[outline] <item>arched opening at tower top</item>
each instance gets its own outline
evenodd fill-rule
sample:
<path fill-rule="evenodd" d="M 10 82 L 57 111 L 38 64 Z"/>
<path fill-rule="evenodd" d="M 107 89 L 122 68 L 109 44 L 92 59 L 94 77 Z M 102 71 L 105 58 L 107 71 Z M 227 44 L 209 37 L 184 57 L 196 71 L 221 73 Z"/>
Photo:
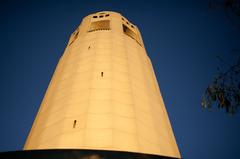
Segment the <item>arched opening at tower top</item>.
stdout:
<path fill-rule="evenodd" d="M 90 27 L 89 32 L 100 30 L 110 30 L 110 20 L 103 20 L 99 21 L 96 21 L 91 23 Z"/>
<path fill-rule="evenodd" d="M 123 30 L 124 33 L 133 39 L 139 44 L 140 44 L 138 35 L 127 26 L 124 24 L 122 24 Z"/>

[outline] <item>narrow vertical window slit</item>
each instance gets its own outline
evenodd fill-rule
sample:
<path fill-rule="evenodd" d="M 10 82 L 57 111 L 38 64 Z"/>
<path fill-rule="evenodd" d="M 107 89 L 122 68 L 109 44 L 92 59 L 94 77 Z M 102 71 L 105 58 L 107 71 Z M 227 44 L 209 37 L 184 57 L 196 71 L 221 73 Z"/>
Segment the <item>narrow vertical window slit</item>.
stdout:
<path fill-rule="evenodd" d="M 77 120 L 74 120 L 73 124 L 73 128 L 77 127 L 76 126 Z"/>

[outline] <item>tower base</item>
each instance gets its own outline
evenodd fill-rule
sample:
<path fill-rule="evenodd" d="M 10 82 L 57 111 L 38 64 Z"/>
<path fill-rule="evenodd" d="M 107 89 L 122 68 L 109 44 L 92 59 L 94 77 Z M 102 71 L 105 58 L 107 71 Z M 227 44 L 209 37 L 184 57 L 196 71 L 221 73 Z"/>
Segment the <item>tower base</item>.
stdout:
<path fill-rule="evenodd" d="M 0 158 L 13 159 L 64 159 L 177 159 L 172 157 L 153 155 L 146 154 L 127 152 L 114 151 L 98 150 L 89 150 L 69 149 L 49 149 L 47 150 L 29 150 L 19 151 L 1 152 L 0 154 Z"/>

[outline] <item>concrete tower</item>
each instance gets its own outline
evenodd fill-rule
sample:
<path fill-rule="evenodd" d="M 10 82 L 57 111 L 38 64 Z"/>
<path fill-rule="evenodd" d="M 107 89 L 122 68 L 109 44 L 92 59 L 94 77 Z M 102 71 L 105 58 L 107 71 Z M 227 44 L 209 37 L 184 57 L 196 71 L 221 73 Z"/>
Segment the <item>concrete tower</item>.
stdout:
<path fill-rule="evenodd" d="M 145 50 L 143 42 L 138 28 L 119 13 L 106 11 L 89 15 L 82 20 L 81 24 L 74 32 L 71 36 L 64 53 L 60 59 L 32 127 L 23 150 L 56 149 L 102 150 L 120 152 L 139 153 L 147 155 L 165 156 L 176 158 L 181 158 L 158 85 L 150 60 Z"/>

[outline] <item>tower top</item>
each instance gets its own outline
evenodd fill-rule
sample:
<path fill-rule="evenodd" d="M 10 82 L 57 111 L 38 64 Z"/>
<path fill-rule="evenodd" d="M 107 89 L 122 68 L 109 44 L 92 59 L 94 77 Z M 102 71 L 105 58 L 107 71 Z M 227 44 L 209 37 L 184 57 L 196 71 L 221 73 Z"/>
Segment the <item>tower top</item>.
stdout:
<path fill-rule="evenodd" d="M 121 14 L 117 12 L 111 11 L 102 11 L 94 13 L 93 13 L 85 17 L 85 18 L 89 17 L 96 18 L 100 18 L 99 20 L 102 18 L 107 17 L 111 16 L 110 15 L 114 17 L 118 17 L 119 19 L 119 17 L 124 21 L 126 21 L 126 23 L 133 28 L 134 28 L 135 25 L 132 24 L 132 23 L 131 24 L 127 18 L 126 18 Z M 132 26 L 130 25 L 132 25 L 134 26 Z"/>
<path fill-rule="evenodd" d="M 137 26 L 132 23 L 126 18 L 119 13 L 111 11 L 100 11 L 102 12 L 93 13 L 83 18 L 83 19 L 80 25 L 79 26 L 72 34 L 69 42 L 71 43 L 71 39 L 75 39 L 76 35 L 80 34 L 78 33 L 85 34 L 91 32 L 102 30 L 109 30 L 116 33 L 117 32 L 123 32 L 137 42 L 140 46 L 144 47 L 143 41 L 141 35 L 141 34 Z"/>

